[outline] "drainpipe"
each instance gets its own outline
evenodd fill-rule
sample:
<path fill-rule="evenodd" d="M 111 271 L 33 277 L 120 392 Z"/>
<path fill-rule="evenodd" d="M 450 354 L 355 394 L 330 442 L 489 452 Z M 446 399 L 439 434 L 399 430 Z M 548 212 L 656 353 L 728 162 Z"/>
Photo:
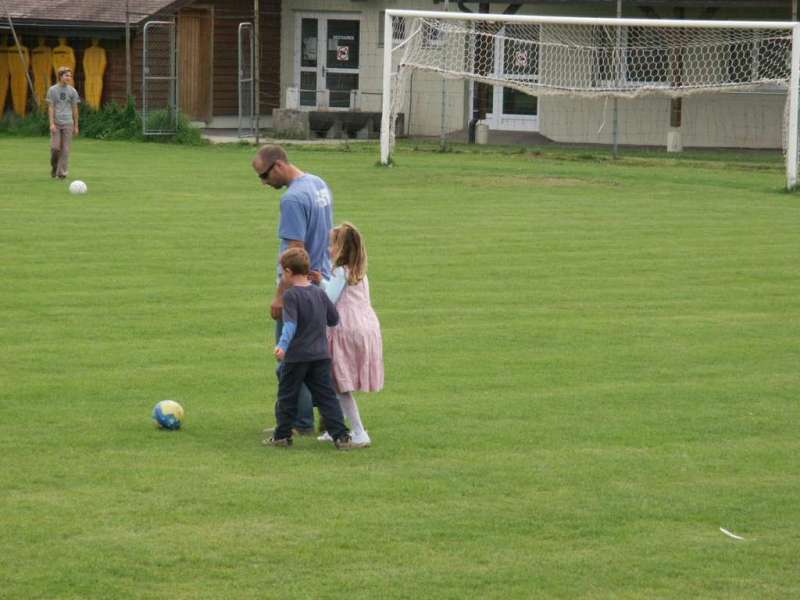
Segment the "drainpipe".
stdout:
<path fill-rule="evenodd" d="M 612 155 L 615 160 L 619 157 L 618 143 L 619 139 L 618 100 L 617 96 L 613 97 L 613 118 L 612 141 Z M 617 26 L 615 51 L 618 60 L 621 61 L 622 52 L 621 51 L 621 28 Z M 622 17 L 622 0 L 617 0 L 616 15 L 617 20 Z M 615 77 L 619 86 L 620 80 L 621 64 L 617 65 Z"/>
<path fill-rule="evenodd" d="M 475 144 L 475 128 L 478 121 L 485 118 L 486 114 L 486 110 L 488 86 L 480 83 L 475 83 L 474 88 L 478 95 L 478 108 L 473 110 L 473 117 L 470 121 L 468 127 L 468 140 L 470 144 Z M 478 13 L 490 13 L 490 4 L 481 2 L 479 5 Z M 485 44 L 485 41 L 480 42 Z"/>
<path fill-rule="evenodd" d="M 447 82 L 446 78 L 442 77 L 441 109 L 441 119 L 440 142 L 440 150 L 445 151 L 447 147 L 446 122 L 446 116 L 445 118 L 446 108 Z M 444 11 L 449 13 L 449 0 L 444 0 Z"/>
<path fill-rule="evenodd" d="M 259 0 L 254 0 L 254 31 L 253 42 L 255 51 L 253 57 L 254 91 L 253 106 L 255 114 L 255 144 L 259 146 L 260 128 L 260 4 Z"/>
<path fill-rule="evenodd" d="M 130 16 L 129 5 L 129 0 L 126 0 L 125 7 L 125 45 L 126 67 L 126 103 L 130 101 L 132 96 L 131 43 Z"/>

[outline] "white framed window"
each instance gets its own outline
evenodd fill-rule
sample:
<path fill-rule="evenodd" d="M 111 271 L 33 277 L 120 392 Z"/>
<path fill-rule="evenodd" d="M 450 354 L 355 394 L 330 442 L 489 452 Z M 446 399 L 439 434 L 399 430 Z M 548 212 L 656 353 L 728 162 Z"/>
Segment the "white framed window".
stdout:
<path fill-rule="evenodd" d="M 619 29 L 603 26 L 593 26 L 592 31 L 592 41 L 594 56 L 593 85 L 599 88 L 617 87 L 621 86 L 631 88 L 668 86 L 671 80 L 670 61 L 669 50 L 665 47 L 655 47 L 646 38 L 648 28 L 633 26 Z"/>
<path fill-rule="evenodd" d="M 754 39 L 731 44 L 730 54 L 728 60 L 728 81 L 733 82 L 772 79 L 786 79 L 789 75 L 791 63 L 791 45 L 788 39 L 778 38 L 757 39 L 753 34 Z"/>
<path fill-rule="evenodd" d="M 429 49 L 437 48 L 443 45 L 443 41 L 444 32 L 439 28 L 434 26 L 427 21 L 423 22 L 421 33 L 422 35 L 422 48 Z"/>
<path fill-rule="evenodd" d="M 394 20 L 393 43 L 399 43 L 405 39 L 406 22 L 404 17 L 396 17 Z M 378 40 L 377 44 L 378 48 L 384 48 L 385 26 L 385 11 L 380 11 L 378 19 Z"/>

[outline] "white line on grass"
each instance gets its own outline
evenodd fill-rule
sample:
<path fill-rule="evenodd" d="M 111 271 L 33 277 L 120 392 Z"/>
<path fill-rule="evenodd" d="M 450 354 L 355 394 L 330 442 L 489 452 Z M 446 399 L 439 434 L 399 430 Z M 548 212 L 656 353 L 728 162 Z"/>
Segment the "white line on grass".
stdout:
<path fill-rule="evenodd" d="M 734 539 L 739 540 L 745 540 L 745 538 L 739 536 L 721 527 L 720 526 L 720 531 L 724 533 L 726 535 Z"/>

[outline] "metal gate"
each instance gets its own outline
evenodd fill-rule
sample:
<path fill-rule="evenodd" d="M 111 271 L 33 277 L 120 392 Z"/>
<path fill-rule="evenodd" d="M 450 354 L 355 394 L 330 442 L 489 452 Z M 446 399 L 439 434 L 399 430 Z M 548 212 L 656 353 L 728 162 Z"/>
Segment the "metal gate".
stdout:
<path fill-rule="evenodd" d="M 175 21 L 150 21 L 145 24 L 143 31 L 143 68 L 142 91 L 142 111 L 143 133 L 147 135 L 168 135 L 177 133 L 178 117 L 178 81 Z"/>
<path fill-rule="evenodd" d="M 244 22 L 239 24 L 238 33 L 238 84 L 239 106 L 238 137 L 244 137 L 255 136 L 254 93 L 254 50 L 253 27 L 251 23 Z"/>

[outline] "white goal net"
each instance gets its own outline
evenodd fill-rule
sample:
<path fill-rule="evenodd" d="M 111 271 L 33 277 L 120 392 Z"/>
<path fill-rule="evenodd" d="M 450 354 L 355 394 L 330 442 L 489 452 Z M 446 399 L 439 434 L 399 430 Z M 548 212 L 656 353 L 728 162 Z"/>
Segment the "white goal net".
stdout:
<path fill-rule="evenodd" d="M 749 94 L 745 106 L 757 105 L 759 93 L 777 99 L 773 126 L 786 155 L 788 188 L 797 186 L 798 76 L 800 69 L 800 25 L 788 22 L 695 21 L 516 16 L 391 10 L 386 12 L 384 43 L 383 116 L 381 143 L 381 163 L 389 164 L 398 127 L 404 126 L 398 115 L 408 114 L 419 102 L 410 96 L 415 72 L 479 84 L 461 87 L 463 122 L 477 115 L 484 119 L 491 99 L 484 91 L 491 86 L 542 99 L 560 96 L 561 119 L 571 120 L 563 115 L 565 108 L 608 98 L 666 104 L 666 125 L 680 132 L 680 99 L 712 94 Z M 745 109 L 727 129 L 734 130 L 750 117 Z M 702 123 L 696 116 L 691 126 L 701 130 Z M 707 110 L 703 119 L 710 119 L 715 109 Z"/>

